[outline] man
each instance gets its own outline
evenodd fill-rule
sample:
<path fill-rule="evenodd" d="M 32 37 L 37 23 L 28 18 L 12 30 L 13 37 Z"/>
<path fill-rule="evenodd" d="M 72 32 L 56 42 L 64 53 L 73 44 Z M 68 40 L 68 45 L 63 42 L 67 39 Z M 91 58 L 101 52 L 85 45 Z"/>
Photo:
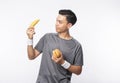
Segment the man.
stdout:
<path fill-rule="evenodd" d="M 82 70 L 83 60 L 83 56 L 81 44 L 75 39 L 70 35 L 69 30 L 76 22 L 77 20 L 76 15 L 70 10 L 62 9 L 64 10 L 59 10 L 59 13 L 56 19 L 56 32 L 58 33 L 48 33 L 43 36 L 39 41 L 35 47 L 33 49 L 33 35 L 35 34 L 34 29 L 34 28 L 29 27 L 27 30 L 28 40 L 28 44 L 27 48 L 28 54 L 29 59 L 34 59 L 42 53 L 43 54 L 42 56 L 40 69 L 36 83 L 70 83 L 71 79 L 72 73 L 79 75 L 80 74 Z M 61 56 L 58 58 L 53 56 L 53 53 L 52 53 L 54 49 L 59 49 L 61 52 Z"/>

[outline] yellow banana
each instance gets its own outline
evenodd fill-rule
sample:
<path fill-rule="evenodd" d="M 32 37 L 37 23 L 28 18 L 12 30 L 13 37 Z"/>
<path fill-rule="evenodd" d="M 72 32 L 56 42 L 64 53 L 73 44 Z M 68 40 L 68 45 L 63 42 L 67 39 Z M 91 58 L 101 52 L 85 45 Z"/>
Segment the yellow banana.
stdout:
<path fill-rule="evenodd" d="M 55 54 L 56 55 L 54 50 L 52 52 L 54 57 Z"/>
<path fill-rule="evenodd" d="M 55 49 L 54 51 L 53 49 L 53 56 L 54 56 L 58 58 L 62 55 L 61 51 L 59 49 Z"/>
<path fill-rule="evenodd" d="M 37 19 L 33 21 L 30 25 L 30 27 L 33 27 L 41 20 Z"/>

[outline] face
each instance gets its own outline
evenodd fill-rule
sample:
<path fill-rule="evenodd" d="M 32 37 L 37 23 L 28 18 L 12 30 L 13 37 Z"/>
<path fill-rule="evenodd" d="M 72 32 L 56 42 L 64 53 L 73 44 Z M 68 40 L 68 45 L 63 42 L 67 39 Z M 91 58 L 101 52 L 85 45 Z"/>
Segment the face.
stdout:
<path fill-rule="evenodd" d="M 69 24 L 66 19 L 66 16 L 62 15 L 59 14 L 56 19 L 56 32 L 60 33 L 65 32 L 69 30 Z"/>

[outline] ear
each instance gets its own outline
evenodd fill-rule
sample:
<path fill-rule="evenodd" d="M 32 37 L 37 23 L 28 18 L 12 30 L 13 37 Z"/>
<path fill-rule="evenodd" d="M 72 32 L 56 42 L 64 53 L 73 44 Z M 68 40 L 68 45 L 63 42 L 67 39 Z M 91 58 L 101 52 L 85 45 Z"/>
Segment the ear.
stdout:
<path fill-rule="evenodd" d="M 68 28 L 69 30 L 72 26 L 72 23 L 68 23 Z"/>

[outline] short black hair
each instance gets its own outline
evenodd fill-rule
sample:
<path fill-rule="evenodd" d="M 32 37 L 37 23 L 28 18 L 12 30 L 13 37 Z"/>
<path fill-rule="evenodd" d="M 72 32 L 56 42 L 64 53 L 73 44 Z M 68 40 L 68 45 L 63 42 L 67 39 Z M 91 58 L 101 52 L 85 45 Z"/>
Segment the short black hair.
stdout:
<path fill-rule="evenodd" d="M 72 10 L 66 9 L 62 9 L 60 10 L 59 11 L 60 16 L 61 15 L 65 15 L 68 22 L 68 23 L 72 23 L 73 26 L 76 22 L 77 20 L 77 18 L 75 14 Z"/>

